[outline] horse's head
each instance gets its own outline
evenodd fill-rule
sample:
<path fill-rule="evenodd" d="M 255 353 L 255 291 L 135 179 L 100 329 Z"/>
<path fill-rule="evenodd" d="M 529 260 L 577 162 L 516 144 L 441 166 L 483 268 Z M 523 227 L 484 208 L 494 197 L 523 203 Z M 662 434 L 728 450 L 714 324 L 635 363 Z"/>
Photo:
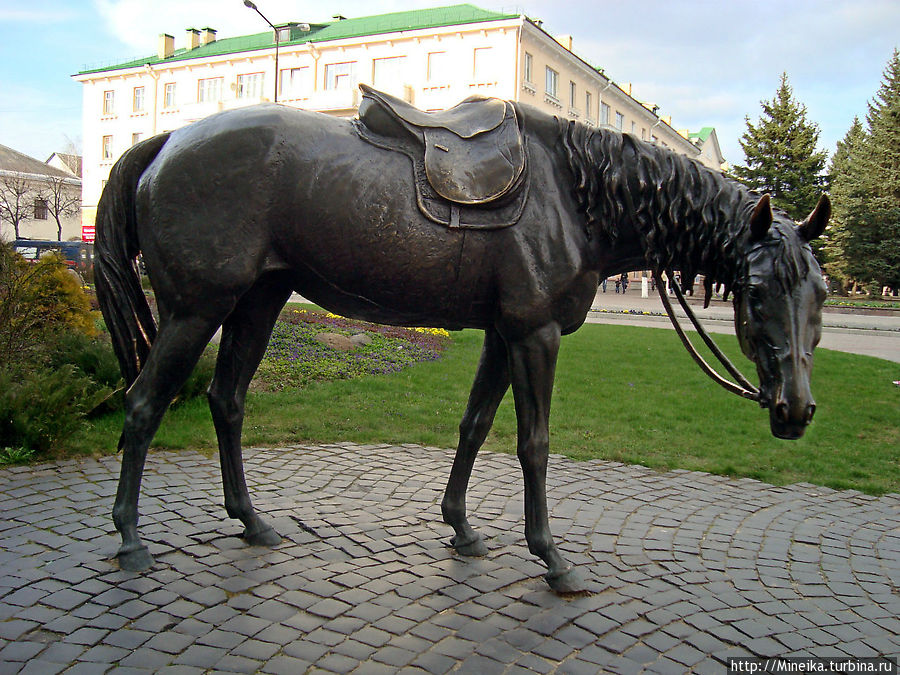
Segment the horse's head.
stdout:
<path fill-rule="evenodd" d="M 745 281 L 735 289 L 735 311 L 736 332 L 743 351 L 756 365 L 760 382 L 760 405 L 769 408 L 771 431 L 777 438 L 799 439 L 812 420 L 816 407 L 809 387 L 814 349 L 821 337 L 821 312 L 826 292 L 821 272 L 808 243 L 822 233 L 830 216 L 830 202 L 824 194 L 807 219 L 796 227 L 785 215 L 772 212 L 768 195 L 764 195 L 753 210 L 750 220 L 750 247 L 747 253 L 748 272 Z"/>

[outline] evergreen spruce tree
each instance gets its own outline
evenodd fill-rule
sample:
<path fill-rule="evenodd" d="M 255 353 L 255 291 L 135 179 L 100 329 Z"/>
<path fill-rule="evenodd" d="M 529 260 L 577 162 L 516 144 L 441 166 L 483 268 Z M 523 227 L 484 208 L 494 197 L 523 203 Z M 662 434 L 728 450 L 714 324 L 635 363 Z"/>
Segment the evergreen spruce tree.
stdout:
<path fill-rule="evenodd" d="M 858 243 L 850 238 L 850 233 L 860 225 L 855 214 L 861 213 L 865 198 L 865 191 L 860 181 L 862 174 L 860 166 L 866 151 L 867 134 L 858 117 L 854 121 L 843 140 L 838 142 L 830 163 L 829 172 L 833 210 L 832 218 L 826 231 L 824 248 L 827 258 L 825 269 L 833 281 L 837 281 L 846 289 L 853 280 L 859 277 L 860 270 L 853 262 L 861 258 L 860 253 L 854 249 Z"/>
<path fill-rule="evenodd" d="M 819 135 L 819 126 L 808 121 L 806 107 L 795 100 L 785 72 L 775 96 L 771 101 L 761 101 L 763 112 L 756 126 L 746 117 L 747 130 L 740 141 L 746 160 L 746 166 L 734 166 L 734 175 L 752 190 L 762 193 L 769 193 L 775 204 L 796 220 L 804 219 L 814 207 L 826 184 L 826 178 L 823 173 L 827 153 L 815 150 Z"/>
<path fill-rule="evenodd" d="M 833 245 L 836 269 L 869 286 L 875 294 L 880 294 L 883 285 L 900 290 L 900 53 L 896 49 L 885 70 L 882 85 L 868 108 L 866 131 L 857 121 L 837 149 L 832 168 L 832 193 L 835 210 Z M 837 158 L 845 149 L 846 159 Z"/>

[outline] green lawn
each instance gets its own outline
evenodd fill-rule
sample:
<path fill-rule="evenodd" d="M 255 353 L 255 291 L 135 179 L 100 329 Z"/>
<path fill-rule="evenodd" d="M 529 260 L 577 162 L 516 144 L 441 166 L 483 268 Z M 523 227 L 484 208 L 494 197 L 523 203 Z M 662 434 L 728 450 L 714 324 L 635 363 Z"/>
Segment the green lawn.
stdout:
<path fill-rule="evenodd" d="M 684 351 L 672 330 L 589 324 L 562 342 L 551 419 L 551 451 L 582 460 L 597 458 L 640 464 L 659 469 L 686 469 L 753 478 L 776 484 L 807 482 L 842 489 L 851 488 L 874 494 L 900 491 L 900 389 L 891 383 L 900 376 L 897 363 L 818 349 L 812 390 L 819 406 L 814 424 L 800 441 L 780 441 L 770 435 L 767 412 L 720 389 L 703 375 Z M 314 384 L 300 390 L 250 394 L 244 430 L 244 446 L 267 446 L 305 442 L 415 443 L 455 448 L 457 429 L 480 351 L 481 332 L 453 333 L 453 343 L 440 361 L 419 364 L 394 374 Z M 169 412 L 153 444 L 160 447 L 214 449 L 215 437 L 206 403 L 199 398 Z M 122 415 L 113 415 L 92 422 L 73 442 L 82 451 L 114 452 Z M 514 452 L 516 422 L 510 393 L 500 407 L 486 450 Z M 730 357 L 756 379 L 750 363 L 740 354 L 733 336 L 717 338 Z"/>

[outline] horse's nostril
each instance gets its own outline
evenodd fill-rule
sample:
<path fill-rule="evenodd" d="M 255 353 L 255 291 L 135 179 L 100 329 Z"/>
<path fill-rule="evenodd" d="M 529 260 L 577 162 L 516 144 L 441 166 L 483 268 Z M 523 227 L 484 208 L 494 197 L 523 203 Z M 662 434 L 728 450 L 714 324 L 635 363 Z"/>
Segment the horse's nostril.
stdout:
<path fill-rule="evenodd" d="M 775 411 L 776 417 L 780 422 L 787 423 L 789 422 L 789 407 L 786 402 L 779 402 L 776 406 Z"/>
<path fill-rule="evenodd" d="M 806 410 L 806 418 L 805 420 L 806 424 L 810 424 L 812 422 L 816 409 L 816 404 L 809 404 Z"/>

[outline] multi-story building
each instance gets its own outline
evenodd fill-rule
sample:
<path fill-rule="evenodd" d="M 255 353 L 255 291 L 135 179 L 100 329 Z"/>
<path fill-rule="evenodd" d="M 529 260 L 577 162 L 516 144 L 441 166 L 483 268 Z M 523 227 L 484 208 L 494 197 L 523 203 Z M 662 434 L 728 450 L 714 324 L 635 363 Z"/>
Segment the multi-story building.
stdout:
<path fill-rule="evenodd" d="M 719 169 L 721 152 L 703 153 L 686 131 L 678 132 L 671 125 L 671 118 L 659 116 L 657 106 L 642 103 L 632 96 L 630 85 L 619 85 L 574 53 L 571 37 L 554 38 L 541 28 L 541 23 L 523 15 L 491 12 L 467 4 L 338 20 L 326 24 L 286 23 L 264 33 L 220 39 L 212 28 L 186 29 L 184 47 L 176 48 L 173 35 L 160 35 L 158 54 L 146 58 L 80 72 L 73 77 L 83 83 L 84 221 L 91 227 L 102 187 L 116 158 L 135 142 L 160 132 L 172 130 L 221 110 L 269 101 L 346 117 L 355 116 L 361 98 L 357 83 L 365 83 L 401 97 L 424 110 L 444 109 L 475 93 L 532 104 L 558 116 L 611 127 L 666 146 Z"/>
<path fill-rule="evenodd" d="M 12 241 L 19 238 L 57 240 L 63 241 L 83 237 L 80 205 L 82 186 L 80 177 L 68 166 L 60 166 L 54 154 L 46 163 L 0 144 L 0 241 Z"/>

